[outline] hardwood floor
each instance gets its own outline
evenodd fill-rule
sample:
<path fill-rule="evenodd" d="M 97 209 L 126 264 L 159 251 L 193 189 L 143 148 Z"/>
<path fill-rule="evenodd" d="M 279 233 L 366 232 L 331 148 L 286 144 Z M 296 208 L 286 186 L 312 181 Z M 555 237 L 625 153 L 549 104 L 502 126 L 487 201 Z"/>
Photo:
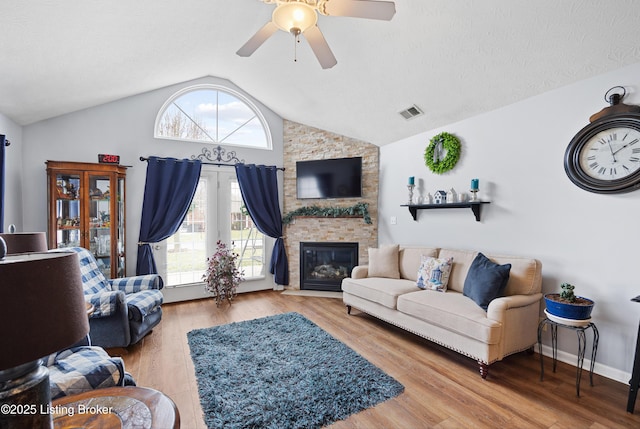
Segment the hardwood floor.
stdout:
<path fill-rule="evenodd" d="M 580 398 L 575 395 L 575 367 L 559 362 L 557 373 L 551 372 L 551 360 L 545 357 L 545 380 L 540 382 L 539 355 L 523 353 L 511 356 L 490 366 L 488 379 L 484 380 L 479 375 L 476 362 L 378 320 L 354 309 L 349 317 L 340 299 L 283 295 L 279 292 L 267 291 L 239 295 L 233 305 L 217 308 L 213 299 L 163 305 L 163 322 L 138 344 L 127 349 L 109 349 L 110 354 L 124 357 L 127 370 L 133 375 L 139 385 L 160 390 L 173 399 L 179 409 L 183 428 L 205 428 L 186 333 L 194 329 L 246 320 L 292 311 L 300 313 L 349 346 L 404 385 L 406 391 L 399 396 L 334 424 L 330 428 L 571 428 L 640 428 L 640 403 L 634 415 L 626 412 L 628 386 L 594 374 L 594 386 L 589 386 L 588 373 L 583 371 Z"/>

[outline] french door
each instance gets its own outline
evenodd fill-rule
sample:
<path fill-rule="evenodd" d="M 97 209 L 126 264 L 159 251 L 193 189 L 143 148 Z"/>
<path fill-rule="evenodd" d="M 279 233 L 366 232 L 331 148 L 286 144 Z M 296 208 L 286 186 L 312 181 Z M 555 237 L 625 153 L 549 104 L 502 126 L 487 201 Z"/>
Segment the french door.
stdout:
<path fill-rule="evenodd" d="M 165 281 L 165 296 L 168 302 L 205 297 L 203 277 L 206 268 L 207 258 L 215 253 L 217 240 L 224 242 L 238 254 L 240 268 L 244 273 L 245 281 L 238 287 L 238 292 L 243 292 L 274 288 L 272 276 L 266 274 L 265 268 L 269 262 L 273 240 L 265 236 L 256 229 L 244 206 L 235 173 L 215 171 L 203 166 L 200 180 L 191 206 L 182 226 L 176 234 L 154 247 L 154 254 L 159 272 Z"/>

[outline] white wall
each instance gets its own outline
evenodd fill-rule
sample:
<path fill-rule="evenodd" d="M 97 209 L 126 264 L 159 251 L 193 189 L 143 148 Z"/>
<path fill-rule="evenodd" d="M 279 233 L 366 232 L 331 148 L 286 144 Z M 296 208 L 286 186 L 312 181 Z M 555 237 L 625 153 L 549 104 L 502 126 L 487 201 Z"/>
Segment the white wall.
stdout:
<path fill-rule="evenodd" d="M 637 277 L 640 230 L 640 192 L 615 195 L 603 195 L 586 192 L 573 185 L 566 176 L 563 165 L 564 152 L 572 137 L 587 124 L 589 116 L 605 107 L 604 94 L 611 87 L 621 85 L 627 89 L 626 104 L 640 104 L 640 63 L 584 81 L 475 117 L 381 147 L 379 243 L 417 244 L 478 250 L 486 252 L 528 256 L 541 260 L 543 265 L 543 293 L 557 292 L 562 281 L 575 284 L 577 294 L 596 300 L 592 317 L 600 332 L 596 371 L 626 383 L 630 376 L 640 313 L 640 304 L 631 302 L 630 298 L 640 295 L 640 282 Z M 424 194 L 453 187 L 459 192 L 468 191 L 472 177 L 480 180 L 480 197 L 492 203 L 483 207 L 481 222 L 476 222 L 470 209 L 424 210 L 418 212 L 418 222 L 413 221 L 406 207 L 407 193 L 406 187 L 408 176 L 415 176 L 419 190 Z M 443 130 L 455 134 L 462 141 L 462 155 L 457 167 L 441 176 L 431 173 L 424 164 L 423 153 L 431 138 Z M 576 333 L 560 329 L 559 350 L 574 356 L 577 352 Z M 397 217 L 397 225 L 391 225 L 390 217 Z"/>
<path fill-rule="evenodd" d="M 23 157 L 22 154 L 23 148 L 22 127 L 20 126 L 4 115 L 0 114 L 0 134 L 4 134 L 11 143 L 5 150 L 5 195 L 4 232 L 8 232 L 8 225 L 15 224 L 17 232 L 24 232 L 23 225 L 22 195 L 23 195 L 21 170 Z"/>
<path fill-rule="evenodd" d="M 264 150 L 227 146 L 223 146 L 227 151 L 235 150 L 239 158 L 251 163 L 281 166 L 283 161 L 283 120 L 266 107 L 229 81 L 211 77 L 207 77 L 178 84 L 73 113 L 25 126 L 23 130 L 24 150 L 23 180 L 25 189 L 24 202 L 24 226 L 28 229 L 47 231 L 46 160 L 96 162 L 98 153 L 116 154 L 121 156 L 121 164 L 131 166 L 127 171 L 126 228 L 127 275 L 135 274 L 137 249 L 147 164 L 139 160 L 140 156 L 159 156 L 186 158 L 200 154 L 203 147 L 214 148 L 210 145 L 153 138 L 155 118 L 164 102 L 176 92 L 188 86 L 204 83 L 222 85 L 243 94 L 253 102 L 263 113 L 272 133 L 273 150 Z"/>

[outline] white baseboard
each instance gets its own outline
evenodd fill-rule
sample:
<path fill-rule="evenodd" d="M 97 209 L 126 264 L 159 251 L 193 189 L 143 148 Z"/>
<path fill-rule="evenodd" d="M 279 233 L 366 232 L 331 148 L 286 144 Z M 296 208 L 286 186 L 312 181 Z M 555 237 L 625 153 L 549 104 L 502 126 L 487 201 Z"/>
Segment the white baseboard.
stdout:
<path fill-rule="evenodd" d="M 599 363 L 597 361 L 597 355 L 596 358 L 596 362 L 594 366 L 594 373 L 621 383 L 628 385 L 631 378 L 631 374 Z M 577 367 L 578 356 L 559 350 L 557 351 L 557 360 L 564 363 Z M 583 362 L 583 371 L 588 372 L 591 364 L 590 355 L 590 349 L 588 349 Z M 542 345 L 542 354 L 548 357 L 552 357 L 552 349 L 550 346 Z M 538 353 L 541 353 L 536 344 L 535 348 Z"/>

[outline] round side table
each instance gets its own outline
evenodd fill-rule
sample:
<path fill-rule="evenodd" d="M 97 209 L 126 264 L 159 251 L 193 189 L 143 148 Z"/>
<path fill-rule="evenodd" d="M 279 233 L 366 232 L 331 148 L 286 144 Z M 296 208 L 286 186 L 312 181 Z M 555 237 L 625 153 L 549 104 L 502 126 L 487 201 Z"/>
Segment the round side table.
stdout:
<path fill-rule="evenodd" d="M 580 383 L 586 346 L 586 331 L 590 328 L 593 332 L 593 338 L 591 358 L 590 369 L 589 373 L 590 385 L 593 386 L 593 373 L 596 357 L 599 338 L 599 334 L 596 325 L 591 322 L 587 325 L 583 326 L 575 326 L 563 324 L 546 318 L 540 322 L 538 329 L 538 348 L 540 353 L 541 373 L 540 380 L 543 381 L 544 371 L 542 348 L 542 333 L 547 325 L 550 326 L 552 338 L 552 352 L 553 372 L 556 373 L 557 355 L 557 328 L 559 327 L 574 330 L 578 338 L 578 354 L 576 384 L 576 394 L 580 397 Z"/>
<path fill-rule="evenodd" d="M 117 429 L 133 427 L 179 429 L 180 425 L 180 418 L 178 410 L 173 401 L 162 393 L 153 389 L 138 387 L 110 387 L 59 398 L 52 402 L 51 407 L 54 428 L 92 428 Z"/>

